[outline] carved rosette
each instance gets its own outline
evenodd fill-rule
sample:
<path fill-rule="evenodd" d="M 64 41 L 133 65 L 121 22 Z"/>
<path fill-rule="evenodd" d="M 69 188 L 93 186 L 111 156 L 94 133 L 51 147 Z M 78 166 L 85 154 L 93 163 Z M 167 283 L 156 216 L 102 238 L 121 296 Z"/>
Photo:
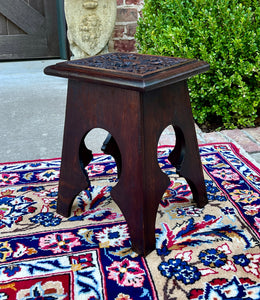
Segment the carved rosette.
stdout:
<path fill-rule="evenodd" d="M 83 7 L 87 9 L 90 9 L 97 8 L 98 4 L 98 0 L 87 0 L 83 1 Z"/>
<path fill-rule="evenodd" d="M 116 18 L 117 4 L 117 0 L 65 0 L 65 13 L 68 29 L 68 39 L 70 44 L 70 48 L 73 54 L 73 59 L 77 59 L 95 55 L 107 52 L 107 44 L 113 31 Z"/>

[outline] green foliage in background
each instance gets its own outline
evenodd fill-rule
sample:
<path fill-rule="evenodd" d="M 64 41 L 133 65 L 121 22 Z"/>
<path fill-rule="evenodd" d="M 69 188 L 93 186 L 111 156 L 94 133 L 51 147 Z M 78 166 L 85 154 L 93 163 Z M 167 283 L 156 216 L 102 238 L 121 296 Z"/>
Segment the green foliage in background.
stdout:
<path fill-rule="evenodd" d="M 143 16 L 139 21 L 136 34 L 137 46 L 140 53 L 200 59 L 210 63 L 210 70 L 206 73 L 196 76 L 189 80 L 191 102 L 195 120 L 199 125 L 208 122 L 219 123 L 226 128 L 244 127 L 253 126 L 257 116 L 257 111 L 260 112 L 260 7 L 259 0 L 146 0 L 143 9 Z"/>

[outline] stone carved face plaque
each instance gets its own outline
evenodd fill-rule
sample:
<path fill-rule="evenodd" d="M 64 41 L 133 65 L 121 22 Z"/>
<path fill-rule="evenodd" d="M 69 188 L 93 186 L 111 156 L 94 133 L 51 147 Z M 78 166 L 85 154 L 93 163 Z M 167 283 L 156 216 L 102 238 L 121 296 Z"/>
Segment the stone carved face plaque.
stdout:
<path fill-rule="evenodd" d="M 83 2 L 83 7 L 85 8 L 92 9 L 97 7 L 98 5 L 98 0 L 96 0 L 90 1 L 92 0 L 87 0 Z"/>
<path fill-rule="evenodd" d="M 101 53 L 106 46 L 113 31 L 116 17 L 117 5 L 117 0 L 65 0 L 65 13 L 68 29 L 68 38 L 71 50 L 75 58 L 81 58 L 95 55 Z"/>

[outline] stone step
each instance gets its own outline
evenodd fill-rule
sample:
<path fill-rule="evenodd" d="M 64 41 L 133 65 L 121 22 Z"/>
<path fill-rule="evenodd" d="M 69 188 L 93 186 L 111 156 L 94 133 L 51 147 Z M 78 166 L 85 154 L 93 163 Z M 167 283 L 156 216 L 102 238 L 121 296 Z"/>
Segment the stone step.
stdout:
<path fill-rule="evenodd" d="M 230 142 L 234 143 L 239 146 L 258 163 L 260 163 L 260 127 L 242 129 L 226 130 L 218 131 L 207 133 L 201 131 L 200 129 L 196 124 L 196 131 L 199 144 L 214 143 L 221 142 Z M 161 136 L 159 141 L 159 145 L 175 145 L 175 134 L 172 126 L 168 126 L 164 131 Z"/>

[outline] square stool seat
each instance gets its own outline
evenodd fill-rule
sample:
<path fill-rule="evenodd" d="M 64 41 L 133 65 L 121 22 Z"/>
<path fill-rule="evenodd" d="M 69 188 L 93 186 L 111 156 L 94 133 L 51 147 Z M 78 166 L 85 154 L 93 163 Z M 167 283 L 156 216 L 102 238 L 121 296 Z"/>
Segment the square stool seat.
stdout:
<path fill-rule="evenodd" d="M 69 217 L 74 198 L 83 190 L 89 186 L 90 182 L 85 168 L 92 159 L 92 152 L 85 147 L 84 138 L 90 130 L 97 127 L 105 129 L 112 135 L 104 145 L 104 151 L 114 156 L 117 163 L 119 174 L 119 181 L 110 193 L 112 197 L 122 211 L 128 225 L 133 250 L 142 255 L 146 255 L 155 249 L 155 225 L 157 210 L 162 197 L 170 182 L 168 176 L 160 170 L 157 158 L 157 146 L 162 131 L 169 125 L 173 125 L 176 136 L 176 144 L 168 159 L 179 175 L 185 178 L 191 189 L 194 199 L 199 207 L 203 207 L 207 202 L 207 198 L 194 123 L 190 103 L 187 82 L 187 78 L 209 70 L 209 65 L 202 61 L 188 59 L 128 53 L 109 53 L 103 55 L 59 63 L 45 68 L 45 74 L 69 78 L 60 177 L 58 195 L 57 212 L 64 216 Z"/>

